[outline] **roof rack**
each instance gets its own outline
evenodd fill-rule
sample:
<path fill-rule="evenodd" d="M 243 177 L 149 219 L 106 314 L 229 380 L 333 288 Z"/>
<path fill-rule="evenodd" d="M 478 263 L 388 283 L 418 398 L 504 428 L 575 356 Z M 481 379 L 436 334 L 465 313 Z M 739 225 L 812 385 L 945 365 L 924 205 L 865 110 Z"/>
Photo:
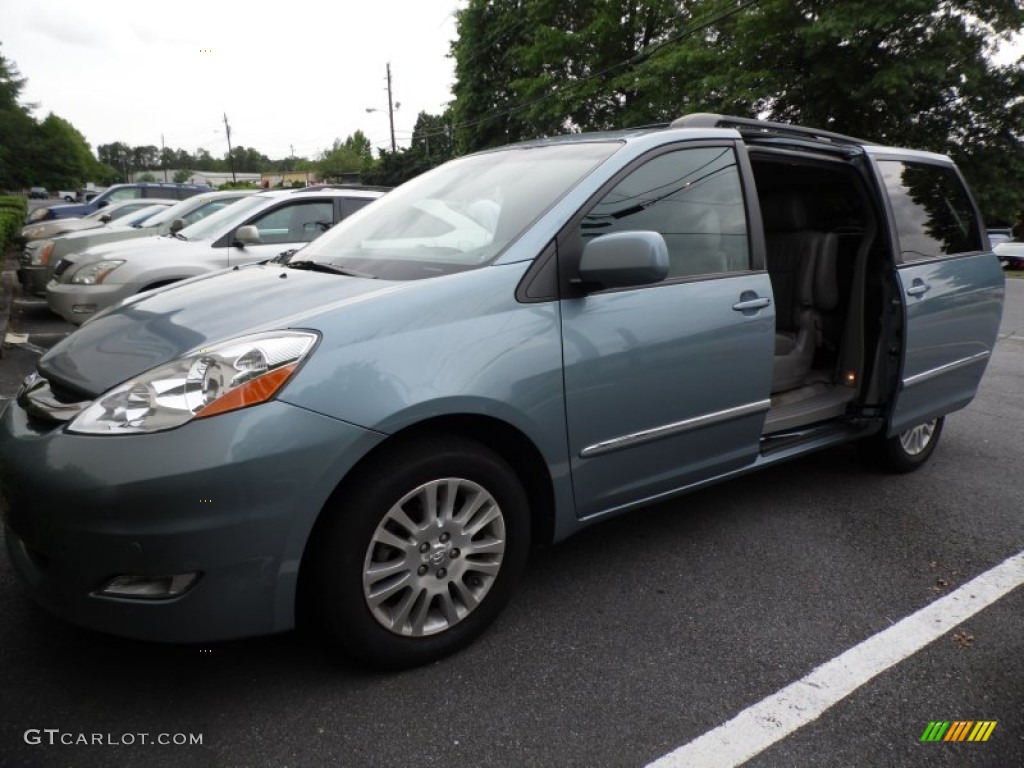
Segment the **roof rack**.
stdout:
<path fill-rule="evenodd" d="M 849 144 L 861 146 L 874 143 L 862 139 L 828 131 L 802 126 L 748 118 L 707 113 L 694 113 L 677 118 L 670 124 L 670 128 L 736 128 L 739 132 L 769 134 L 826 141 L 832 143 Z"/>
<path fill-rule="evenodd" d="M 320 184 L 294 189 L 294 193 L 299 193 L 310 192 L 333 189 L 342 190 L 351 190 L 389 192 L 393 187 L 384 186 L 353 184 Z"/>

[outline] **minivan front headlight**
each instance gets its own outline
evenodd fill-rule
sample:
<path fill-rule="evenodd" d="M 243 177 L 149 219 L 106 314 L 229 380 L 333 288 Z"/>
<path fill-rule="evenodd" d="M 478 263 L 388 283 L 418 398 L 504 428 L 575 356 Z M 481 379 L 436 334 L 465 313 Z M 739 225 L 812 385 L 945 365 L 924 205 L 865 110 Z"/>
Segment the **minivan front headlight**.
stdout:
<path fill-rule="evenodd" d="M 71 284 L 84 285 L 92 285 L 101 284 L 109 273 L 126 262 L 123 260 L 103 260 L 84 265 L 73 274 L 70 280 Z"/>
<path fill-rule="evenodd" d="M 293 375 L 319 337 L 309 331 L 272 331 L 233 339 L 192 353 L 153 369 L 119 385 L 102 395 L 72 421 L 66 430 L 78 434 L 113 435 L 149 433 L 178 427 L 194 419 L 205 418 L 264 402 L 272 398 Z"/>

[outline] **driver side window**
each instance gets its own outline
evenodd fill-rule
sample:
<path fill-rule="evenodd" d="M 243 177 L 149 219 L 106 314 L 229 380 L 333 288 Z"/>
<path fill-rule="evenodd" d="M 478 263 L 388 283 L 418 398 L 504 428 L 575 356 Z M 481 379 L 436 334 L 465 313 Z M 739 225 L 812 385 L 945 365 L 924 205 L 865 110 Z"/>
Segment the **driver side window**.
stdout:
<path fill-rule="evenodd" d="M 613 232 L 646 230 L 659 232 L 665 239 L 669 253 L 669 279 L 750 269 L 750 257 L 744 203 L 734 149 L 730 147 L 702 147 L 671 151 L 653 158 L 632 172 L 620 182 L 584 216 L 580 226 L 580 235 L 584 242 L 595 237 Z"/>
<path fill-rule="evenodd" d="M 313 240 L 333 225 L 333 203 L 329 201 L 309 201 L 279 207 L 250 222 L 259 230 L 261 242 L 265 244 L 306 243 Z"/>

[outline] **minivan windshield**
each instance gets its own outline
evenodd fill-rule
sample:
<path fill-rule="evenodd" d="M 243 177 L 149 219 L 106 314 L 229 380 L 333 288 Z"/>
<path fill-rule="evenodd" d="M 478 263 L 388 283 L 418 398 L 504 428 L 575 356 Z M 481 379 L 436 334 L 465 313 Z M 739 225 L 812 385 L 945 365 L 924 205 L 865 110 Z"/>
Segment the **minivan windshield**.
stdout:
<path fill-rule="evenodd" d="M 514 147 L 456 159 L 405 184 L 356 213 L 302 249 L 298 263 L 330 265 L 345 273 L 400 280 L 427 278 L 475 268 L 491 262 L 531 224 L 585 176 L 622 145 L 618 142 L 572 142 Z"/>
<path fill-rule="evenodd" d="M 237 200 L 211 215 L 181 230 L 177 233 L 179 237 L 189 240 L 198 240 L 209 239 L 220 236 L 224 231 L 241 222 L 250 213 L 268 204 L 268 198 L 256 195 Z"/>

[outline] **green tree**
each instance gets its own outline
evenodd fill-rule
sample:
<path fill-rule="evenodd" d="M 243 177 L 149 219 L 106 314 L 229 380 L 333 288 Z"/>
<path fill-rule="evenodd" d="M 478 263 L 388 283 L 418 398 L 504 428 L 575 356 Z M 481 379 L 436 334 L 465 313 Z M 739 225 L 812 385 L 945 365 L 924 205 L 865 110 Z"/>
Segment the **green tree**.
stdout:
<path fill-rule="evenodd" d="M 183 168 L 176 171 L 173 176 L 173 181 L 176 183 L 184 183 L 188 181 L 191 175 L 191 171 L 187 169 Z"/>
<path fill-rule="evenodd" d="M 197 149 L 195 156 L 195 168 L 208 171 L 221 170 L 221 162 L 215 158 L 204 148 L 201 147 Z"/>
<path fill-rule="evenodd" d="M 147 171 L 137 176 L 136 181 L 141 182 L 156 182 L 157 180 L 156 176 L 151 172 Z"/>
<path fill-rule="evenodd" d="M 429 160 L 417 150 L 399 148 L 395 153 L 385 150 L 380 150 L 380 156 L 373 169 L 362 174 L 362 182 L 369 184 L 387 186 L 397 186 L 432 168 Z"/>
<path fill-rule="evenodd" d="M 20 103 L 21 94 L 27 81 L 20 73 L 16 65 L 0 53 L 0 189 L 19 189 L 38 182 L 34 169 L 26 160 L 28 154 L 37 155 L 36 124 L 27 107 Z"/>
<path fill-rule="evenodd" d="M 116 169 L 121 179 L 127 181 L 130 173 L 134 168 L 132 147 L 122 142 L 114 142 L 110 144 L 105 144 L 97 146 L 97 153 L 100 163 Z"/>
<path fill-rule="evenodd" d="M 180 169 L 191 168 L 195 167 L 195 158 L 187 151 L 179 148 L 173 151 L 169 160 L 168 167 Z"/>
<path fill-rule="evenodd" d="M 160 149 L 154 145 L 141 145 L 132 148 L 131 152 L 133 168 L 138 169 L 152 170 L 160 167 Z"/>
<path fill-rule="evenodd" d="M 358 130 L 343 141 L 336 139 L 333 143 L 331 149 L 322 152 L 316 163 L 316 169 L 324 179 L 338 179 L 354 173 L 365 173 L 374 167 L 371 143 L 362 131 Z"/>
<path fill-rule="evenodd" d="M 255 149 L 242 146 L 232 147 L 231 155 L 234 159 L 234 168 L 236 172 L 257 173 L 268 169 L 271 163 L 270 159 Z M 228 156 L 226 153 L 225 157 L 227 160 Z"/>
<path fill-rule="evenodd" d="M 517 108 L 521 103 L 511 84 L 524 75 L 518 49 L 530 41 L 531 24 L 526 14 L 527 9 L 539 4 L 528 0 L 510 0 L 496 4 L 485 0 L 470 0 L 467 6 L 456 13 L 457 39 L 452 43 L 451 54 L 455 61 L 454 101 L 452 108 L 456 146 L 460 153 L 520 140 L 534 134 L 521 118 Z"/>
<path fill-rule="evenodd" d="M 434 165 L 439 164 L 455 156 L 455 143 L 452 128 L 452 117 L 451 110 L 447 109 L 442 115 L 432 115 L 426 112 L 420 112 L 414 125 L 411 143 L 411 149 L 418 152 Z"/>
<path fill-rule="evenodd" d="M 374 162 L 371 142 L 361 130 L 357 130 L 344 141 L 343 146 L 352 152 L 360 159 L 361 165 L 359 170 L 363 171 L 368 170 L 373 166 Z"/>
<path fill-rule="evenodd" d="M 509 3 L 491 3 L 486 0 L 472 0 L 458 16 L 459 39 L 451 47 L 456 63 L 455 101 L 452 108 L 458 150 L 468 151 L 516 140 L 577 130 L 602 130 L 646 123 L 677 116 L 680 96 L 677 79 L 646 61 L 647 52 L 676 36 L 690 23 L 699 0 L 638 0 L 627 3 L 604 0 L 521 0 Z"/>
<path fill-rule="evenodd" d="M 81 186 L 94 175 L 94 171 L 98 170 L 98 163 L 83 135 L 66 120 L 54 114 L 50 113 L 37 128 L 38 141 L 37 145 L 41 151 L 35 161 L 36 173 L 47 180 L 48 185 L 58 188 L 73 188 Z"/>
<path fill-rule="evenodd" d="M 755 116 L 828 128 L 879 142 L 929 149 L 953 155 L 976 190 L 984 210 L 999 219 L 1024 202 L 1024 150 L 1020 141 L 1024 124 L 1024 63 L 1020 60 L 1001 67 L 992 63 L 993 46 L 1024 27 L 1024 12 L 1016 0 L 782 0 L 528 0 L 471 0 L 458 15 L 458 40 L 452 45 L 456 76 L 453 118 L 459 152 L 520 139 L 574 130 L 598 130 L 665 121 L 696 110 Z"/>
<path fill-rule="evenodd" d="M 105 163 L 98 163 L 93 172 L 91 180 L 102 186 L 108 186 L 122 180 L 121 174 L 117 169 L 110 165 Z"/>
<path fill-rule="evenodd" d="M 882 143 L 928 149 L 952 155 L 976 190 L 984 210 L 1004 219 L 1024 197 L 1019 181 L 1024 173 L 1024 145 L 1020 144 L 1024 121 L 1024 67 L 1021 60 L 1001 67 L 991 62 L 994 45 L 1024 27 L 1024 12 L 1015 0 L 949 0 L 939 3 L 916 0 L 842 0 L 763 0 L 758 5 L 724 20 L 718 28 L 715 49 L 723 66 L 700 81 L 705 91 L 718 93 L 717 106 L 749 105 L 748 113 L 836 130 Z"/>

